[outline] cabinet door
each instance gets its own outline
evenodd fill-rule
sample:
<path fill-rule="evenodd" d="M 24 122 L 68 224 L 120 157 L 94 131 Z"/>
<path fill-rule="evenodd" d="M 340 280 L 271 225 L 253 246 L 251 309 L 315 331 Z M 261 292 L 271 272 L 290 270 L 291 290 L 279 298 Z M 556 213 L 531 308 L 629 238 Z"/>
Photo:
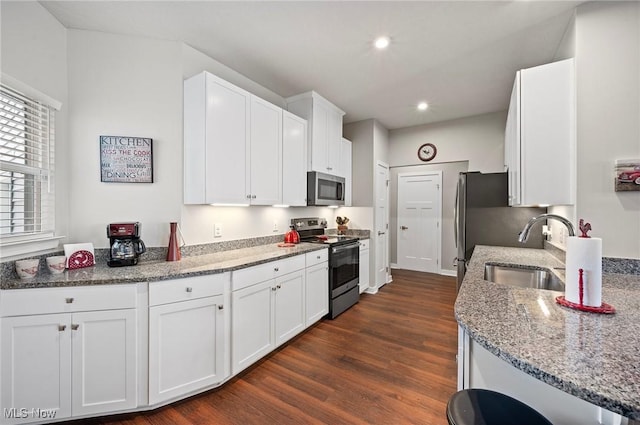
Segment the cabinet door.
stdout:
<path fill-rule="evenodd" d="M 276 279 L 275 306 L 275 345 L 278 346 L 290 339 L 301 331 L 305 329 L 305 273 L 303 269 L 299 271 L 285 275 Z"/>
<path fill-rule="evenodd" d="M 231 327 L 232 349 L 231 353 L 232 359 L 232 374 L 236 374 L 270 352 L 274 347 L 273 326 L 273 311 L 272 292 L 277 291 L 274 279 L 232 292 L 232 322 Z"/>
<path fill-rule="evenodd" d="M 283 204 L 291 206 L 306 206 L 307 179 L 306 175 L 307 171 L 307 159 L 306 155 L 307 137 L 307 121 L 298 117 L 287 111 L 283 111 L 283 136 L 282 159 L 282 170 Z"/>
<path fill-rule="evenodd" d="M 340 175 L 341 163 L 342 139 L 342 116 L 340 112 L 330 109 L 328 115 L 328 124 L 327 128 L 328 132 L 327 151 L 328 149 L 327 158 L 327 172 L 330 174 L 336 174 Z"/>
<path fill-rule="evenodd" d="M 223 295 L 156 306 L 149 309 L 149 404 L 154 404 L 177 397 L 192 391 L 222 382 L 228 375 L 225 365 L 226 352 L 230 348 L 224 346 L 224 327 L 230 311 L 223 304 Z"/>
<path fill-rule="evenodd" d="M 282 109 L 257 97 L 251 96 L 251 112 L 250 116 L 251 128 L 250 144 L 251 148 L 250 163 L 250 185 L 251 205 L 273 205 L 282 203 Z"/>
<path fill-rule="evenodd" d="M 341 166 L 339 175 L 345 178 L 345 206 L 352 206 L 352 142 L 346 139 L 342 139 L 341 144 L 341 153 L 340 162 Z"/>
<path fill-rule="evenodd" d="M 510 101 L 505 132 L 505 170 L 508 174 L 509 196 L 509 205 L 511 206 L 520 204 L 520 72 L 518 72 L 515 79 Z"/>
<path fill-rule="evenodd" d="M 133 408 L 137 406 L 136 309 L 125 309 L 78 313 L 73 313 L 71 326 L 73 363 L 72 364 L 72 415 L 77 416 Z"/>
<path fill-rule="evenodd" d="M 71 314 L 52 314 L 46 315 L 1 318 L 1 384 L 1 407 L 3 414 L 3 423 L 23 423 L 50 418 L 63 418 L 71 416 Z M 32 409 L 39 409 L 40 415 L 37 415 Z"/>
<path fill-rule="evenodd" d="M 366 240 L 366 245 L 367 249 L 365 249 L 361 241 L 361 245 L 359 253 L 359 292 L 362 293 L 369 287 L 369 280 L 370 276 L 369 271 L 369 252 L 368 246 L 369 240 Z"/>
<path fill-rule="evenodd" d="M 520 102 L 521 114 L 521 200 L 523 205 L 538 205 L 542 204 L 561 205 L 574 204 L 573 198 L 575 175 L 574 165 L 575 151 L 574 147 L 575 129 L 575 105 L 573 71 L 573 58 L 523 70 L 521 72 Z"/>
<path fill-rule="evenodd" d="M 312 170 L 325 173 L 329 172 L 328 156 L 329 142 L 329 118 L 330 111 L 328 107 L 319 102 L 314 100 L 312 108 L 312 140 L 311 144 L 312 154 L 311 164 Z"/>
<path fill-rule="evenodd" d="M 205 147 L 206 169 L 205 186 L 206 198 L 205 203 L 220 203 L 247 204 L 249 191 L 249 138 L 250 94 L 210 74 L 206 74 L 206 90 Z"/>
<path fill-rule="evenodd" d="M 329 292 L 328 285 L 328 262 L 323 262 L 306 269 L 306 275 L 305 286 L 306 290 L 305 297 L 306 310 L 305 315 L 305 325 L 308 327 L 319 320 L 328 313 Z"/>

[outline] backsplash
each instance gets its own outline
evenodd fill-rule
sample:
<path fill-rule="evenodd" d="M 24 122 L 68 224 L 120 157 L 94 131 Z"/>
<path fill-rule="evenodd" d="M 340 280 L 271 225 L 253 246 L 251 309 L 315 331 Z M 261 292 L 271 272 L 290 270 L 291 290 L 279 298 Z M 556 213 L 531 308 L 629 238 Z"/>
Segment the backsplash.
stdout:
<path fill-rule="evenodd" d="M 602 257 L 602 269 L 603 273 L 616 274 L 640 275 L 640 259 L 632 259 L 609 257 Z M 545 240 L 544 249 L 550 252 L 555 257 L 565 263 L 565 251 L 550 243 Z"/>
<path fill-rule="evenodd" d="M 182 256 L 196 256 L 231 250 L 251 247 L 282 242 L 284 238 L 284 234 L 277 234 L 268 236 L 226 241 L 196 245 L 185 246 L 181 247 L 181 252 Z M 167 251 L 167 247 L 147 247 L 147 251 L 140 257 L 139 262 L 142 263 L 150 261 L 161 261 L 166 259 Z M 15 270 L 15 260 L 5 261 L 0 263 L 0 279 L 13 279 L 17 278 Z M 49 273 L 46 266 L 46 257 L 58 255 L 64 255 L 64 250 L 56 251 L 38 256 L 24 257 L 27 258 L 36 258 L 40 259 L 38 274 Z M 103 248 L 97 248 L 94 252 L 96 264 L 106 264 L 109 257 L 109 249 Z M 369 235 L 369 231 L 348 230 L 348 233 L 355 236 L 364 237 Z M 328 229 L 327 233 L 336 233 L 336 229 Z"/>

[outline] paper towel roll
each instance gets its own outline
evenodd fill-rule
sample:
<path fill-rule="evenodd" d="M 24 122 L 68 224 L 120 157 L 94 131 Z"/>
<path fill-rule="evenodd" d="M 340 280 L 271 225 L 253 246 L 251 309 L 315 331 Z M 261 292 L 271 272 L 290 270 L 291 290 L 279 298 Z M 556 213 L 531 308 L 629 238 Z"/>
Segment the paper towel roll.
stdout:
<path fill-rule="evenodd" d="M 566 265 L 565 299 L 576 304 L 580 304 L 579 283 L 579 269 L 583 269 L 583 306 L 600 307 L 602 304 L 602 240 L 599 238 L 584 238 L 575 236 L 567 238 Z"/>

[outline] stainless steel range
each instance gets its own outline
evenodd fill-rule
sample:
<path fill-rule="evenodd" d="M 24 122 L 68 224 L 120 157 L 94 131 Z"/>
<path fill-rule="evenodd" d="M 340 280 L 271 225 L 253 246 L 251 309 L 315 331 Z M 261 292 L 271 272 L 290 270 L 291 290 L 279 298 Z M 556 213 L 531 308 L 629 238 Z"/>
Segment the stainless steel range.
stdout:
<path fill-rule="evenodd" d="M 327 224 L 326 218 L 315 218 L 296 218 L 291 220 L 291 224 L 299 234 L 301 242 L 321 243 L 329 245 L 329 317 L 333 319 L 359 301 L 359 239 L 351 236 L 325 235 Z"/>

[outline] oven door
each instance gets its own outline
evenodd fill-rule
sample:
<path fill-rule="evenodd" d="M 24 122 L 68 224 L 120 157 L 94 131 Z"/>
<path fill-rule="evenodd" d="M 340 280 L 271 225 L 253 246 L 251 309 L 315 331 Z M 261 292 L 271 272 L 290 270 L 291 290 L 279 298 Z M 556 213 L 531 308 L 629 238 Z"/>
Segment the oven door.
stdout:
<path fill-rule="evenodd" d="M 337 297 L 355 287 L 359 285 L 359 242 L 355 241 L 351 243 L 330 248 L 329 269 L 329 281 L 332 299 Z"/>

